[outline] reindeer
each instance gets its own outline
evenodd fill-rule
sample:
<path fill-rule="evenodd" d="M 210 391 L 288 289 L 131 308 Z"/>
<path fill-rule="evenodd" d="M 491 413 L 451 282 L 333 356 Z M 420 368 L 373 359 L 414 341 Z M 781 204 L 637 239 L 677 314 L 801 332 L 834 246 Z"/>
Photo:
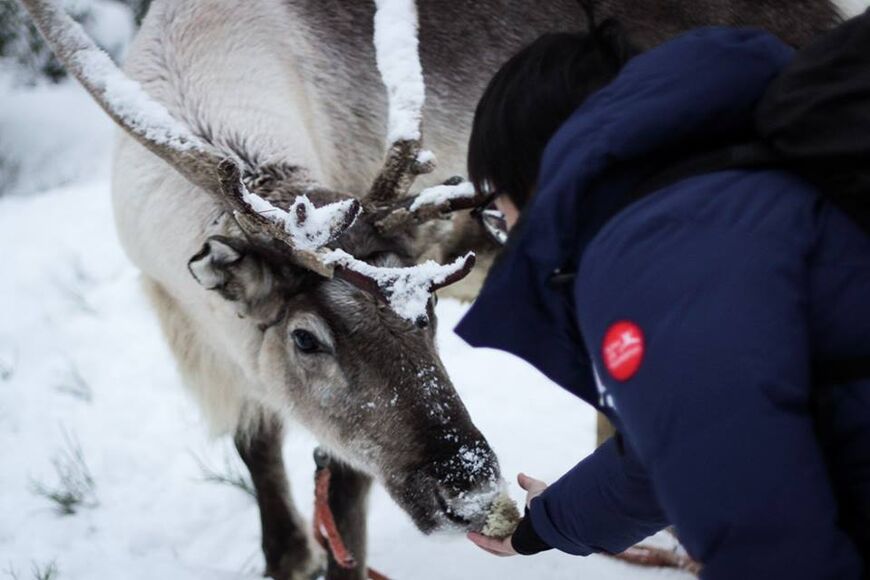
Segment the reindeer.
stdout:
<path fill-rule="evenodd" d="M 480 234 L 464 216 L 450 221 L 450 213 L 474 203 L 451 200 L 419 205 L 405 195 L 415 180 L 429 187 L 463 172 L 467 139 L 475 104 L 492 73 L 515 51 L 544 32 L 584 30 L 584 16 L 573 0 L 420 0 L 419 8 L 421 62 L 426 76 L 426 144 L 440 161 L 433 172 L 432 156 L 422 154 L 420 138 L 387 141 L 387 98 L 372 41 L 375 4 L 359 0 L 155 0 L 128 55 L 124 75 L 104 61 L 91 62 L 93 45 L 52 0 L 22 0 L 58 56 L 123 130 L 114 153 L 113 191 L 116 225 L 126 253 L 138 267 L 186 384 L 200 403 L 214 433 L 233 433 L 238 451 L 251 473 L 260 507 L 266 574 L 277 579 L 307 578 L 318 566 L 317 551 L 290 497 L 281 450 L 284 426 L 294 422 L 310 430 L 328 450 L 334 465 L 330 502 L 342 533 L 360 565 L 348 571 L 329 558 L 327 578 L 362 578 L 365 570 L 365 505 L 372 479 L 378 479 L 424 533 L 447 527 L 480 529 L 480 509 L 500 485 L 498 461 L 457 396 L 435 349 L 436 322 L 429 293 L 468 274 L 472 260 L 461 255 Z M 760 25 L 798 46 L 839 20 L 837 9 L 825 0 L 737 0 L 661 1 L 601 0 L 599 16 L 617 15 L 642 46 L 651 46 L 687 28 L 705 24 Z M 426 311 L 409 319 L 395 310 L 395 281 L 414 279 Z M 425 255 L 459 260 L 426 278 L 407 270 Z"/>

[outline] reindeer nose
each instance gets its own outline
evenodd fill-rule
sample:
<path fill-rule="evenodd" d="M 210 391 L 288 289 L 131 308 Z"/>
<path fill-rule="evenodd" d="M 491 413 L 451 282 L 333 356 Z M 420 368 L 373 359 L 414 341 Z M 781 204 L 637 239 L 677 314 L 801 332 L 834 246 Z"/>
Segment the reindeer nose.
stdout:
<path fill-rule="evenodd" d="M 432 455 L 437 458 L 431 462 L 427 470 L 443 490 L 446 498 L 458 497 L 465 493 L 487 485 L 500 479 L 500 471 L 496 456 L 485 440 L 480 438 L 442 448 L 439 453 Z"/>
<path fill-rule="evenodd" d="M 500 494 L 504 483 L 499 479 L 482 481 L 470 489 L 457 493 L 452 486 L 443 486 L 439 491 L 440 495 L 439 503 L 446 517 L 454 523 L 471 530 L 478 530 L 482 528 L 492 505 Z"/>

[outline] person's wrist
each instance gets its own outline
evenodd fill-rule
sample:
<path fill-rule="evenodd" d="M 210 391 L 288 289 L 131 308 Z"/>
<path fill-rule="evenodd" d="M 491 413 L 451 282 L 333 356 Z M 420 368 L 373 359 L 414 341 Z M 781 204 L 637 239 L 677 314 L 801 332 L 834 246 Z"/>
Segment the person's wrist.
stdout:
<path fill-rule="evenodd" d="M 533 555 L 553 548 L 548 544 L 539 536 L 534 528 L 530 515 L 530 509 L 527 507 L 524 514 L 511 538 L 511 545 L 516 552 L 521 555 Z"/>

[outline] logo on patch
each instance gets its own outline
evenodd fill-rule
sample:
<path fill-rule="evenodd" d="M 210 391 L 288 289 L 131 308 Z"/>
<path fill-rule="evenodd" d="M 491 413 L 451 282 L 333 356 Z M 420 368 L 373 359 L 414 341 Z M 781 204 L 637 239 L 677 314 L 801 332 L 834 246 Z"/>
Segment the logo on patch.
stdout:
<path fill-rule="evenodd" d="M 612 325 L 605 334 L 602 349 L 602 355 L 604 363 L 611 376 L 618 381 L 626 381 L 633 377 L 638 371 L 643 359 L 645 348 L 644 336 L 639 326 L 629 321 L 621 321 Z"/>

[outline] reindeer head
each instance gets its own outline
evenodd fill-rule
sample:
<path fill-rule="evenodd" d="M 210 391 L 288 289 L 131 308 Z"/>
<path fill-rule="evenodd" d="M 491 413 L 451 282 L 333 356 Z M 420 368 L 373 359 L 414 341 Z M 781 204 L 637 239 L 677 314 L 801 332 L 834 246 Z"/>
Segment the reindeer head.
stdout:
<path fill-rule="evenodd" d="M 497 496 L 500 475 L 496 458 L 459 399 L 438 356 L 435 342 L 434 291 L 465 276 L 474 264 L 471 254 L 449 265 L 416 264 L 412 230 L 419 223 L 469 204 L 470 195 L 422 195 L 415 199 L 404 198 L 416 175 L 432 170 L 433 159 L 421 151 L 419 137 L 393 139 L 383 169 L 362 201 L 292 180 L 258 190 L 260 170 L 229 158 L 177 121 L 134 82 L 123 75 L 70 18 L 51 0 L 23 0 L 46 39 L 72 74 L 127 133 L 224 206 L 234 220 L 233 235 L 210 237 L 189 263 L 190 274 L 206 289 L 228 302 L 245 321 L 245 341 L 239 336 L 239 349 L 255 345 L 248 370 L 262 392 L 251 394 L 289 410 L 341 459 L 377 477 L 422 530 L 430 531 L 452 523 L 467 529 L 480 529 L 489 503 Z M 287 202 L 281 208 L 269 200 Z"/>
<path fill-rule="evenodd" d="M 287 410 L 314 433 L 336 456 L 379 479 L 424 532 L 452 523 L 480 530 L 484 509 L 498 490 L 499 467 L 486 441 L 472 423 L 439 358 L 435 341 L 434 296 L 427 305 L 429 324 L 423 326 L 400 316 L 379 297 L 337 276 L 330 280 L 294 265 L 260 245 L 236 238 L 212 237 L 190 263 L 190 271 L 202 285 L 232 303 L 240 315 L 251 321 L 252 333 L 260 336 L 255 369 L 258 383 L 266 391 L 258 395 Z M 365 222 L 360 222 L 341 239 L 348 248 L 353 247 L 377 268 L 403 268 L 414 262 L 407 245 L 384 244 Z"/>
<path fill-rule="evenodd" d="M 358 271 L 339 266 L 329 279 L 299 264 L 303 259 L 292 259 L 283 247 L 244 237 L 211 236 L 189 263 L 190 272 L 203 287 L 222 296 L 248 321 L 257 344 L 255 372 L 263 392 L 256 395 L 270 401 L 273 407 L 285 408 L 310 429 L 335 456 L 378 478 L 424 532 L 448 525 L 480 530 L 486 507 L 499 490 L 499 468 L 493 452 L 470 419 L 439 358 L 435 341 L 435 296 L 429 291 L 461 276 L 471 264 L 470 258 L 448 267 L 429 266 L 430 273 L 414 270 L 416 245 L 409 231 L 387 231 L 378 225 L 384 215 L 393 214 L 395 203 L 386 201 L 379 212 L 370 196 L 363 203 L 373 210 L 351 219 L 358 208 L 352 200 L 327 191 L 306 191 L 313 205 L 303 215 L 323 225 L 354 223 L 329 246 Z M 422 310 L 403 311 L 390 278 L 421 276 L 422 287 L 407 279 L 403 296 L 414 302 L 423 297 Z M 309 207 L 298 199 L 286 214 L 296 224 L 299 207 Z M 295 185 L 280 193 L 271 192 L 271 198 L 292 198 Z M 432 282 L 432 273 L 445 272 L 441 281 Z M 329 220 L 316 212 L 331 212 Z M 281 210 L 264 208 L 265 215 Z M 234 174 L 227 183 L 238 183 Z"/>

